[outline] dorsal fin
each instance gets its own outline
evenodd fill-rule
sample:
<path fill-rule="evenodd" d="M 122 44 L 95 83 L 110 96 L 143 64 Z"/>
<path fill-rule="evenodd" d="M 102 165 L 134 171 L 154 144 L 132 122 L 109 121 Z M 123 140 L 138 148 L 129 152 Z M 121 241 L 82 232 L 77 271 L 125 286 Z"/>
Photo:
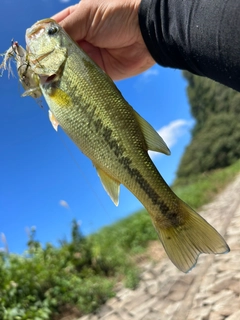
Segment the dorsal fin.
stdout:
<path fill-rule="evenodd" d="M 148 149 L 149 150 L 163 153 L 167 155 L 170 155 L 171 153 L 169 149 L 164 141 L 161 137 L 149 123 L 144 119 L 135 111 L 135 114 L 138 122 L 142 130 Z"/>

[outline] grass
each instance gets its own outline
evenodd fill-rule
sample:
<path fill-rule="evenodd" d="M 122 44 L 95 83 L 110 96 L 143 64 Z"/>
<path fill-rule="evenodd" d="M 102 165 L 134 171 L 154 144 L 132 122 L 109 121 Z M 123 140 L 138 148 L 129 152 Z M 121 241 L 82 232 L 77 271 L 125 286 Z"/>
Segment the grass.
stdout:
<path fill-rule="evenodd" d="M 177 179 L 174 183 L 172 187 L 174 191 L 182 200 L 186 202 L 192 207 L 196 209 L 200 208 L 203 205 L 208 203 L 213 200 L 214 196 L 215 196 L 223 190 L 226 185 L 232 181 L 240 171 L 240 160 L 230 166 L 222 169 L 220 169 L 195 176 L 188 179 Z"/>
<path fill-rule="evenodd" d="M 157 239 L 157 235 L 153 227 L 149 216 L 146 211 L 142 210 L 110 226 L 104 228 L 89 237 L 83 237 L 76 222 L 73 222 L 72 233 L 72 240 L 68 243 L 62 241 L 61 246 L 57 248 L 48 243 L 43 249 L 39 242 L 35 240 L 34 230 L 29 240 L 27 252 L 22 256 L 0 252 L 0 319 L 9 320 L 23 319 L 30 320 L 34 319 L 43 320 L 53 319 L 59 320 L 66 310 L 74 310 L 76 316 L 96 311 L 104 302 L 115 294 L 114 289 L 117 282 L 122 281 L 128 287 L 133 289 L 138 285 L 139 277 L 139 271 L 135 261 L 136 256 L 145 252 L 150 241 Z M 230 167 L 193 177 L 189 179 L 175 181 L 173 188 L 177 195 L 195 209 L 211 201 L 215 195 L 221 191 L 240 171 L 240 160 Z"/>

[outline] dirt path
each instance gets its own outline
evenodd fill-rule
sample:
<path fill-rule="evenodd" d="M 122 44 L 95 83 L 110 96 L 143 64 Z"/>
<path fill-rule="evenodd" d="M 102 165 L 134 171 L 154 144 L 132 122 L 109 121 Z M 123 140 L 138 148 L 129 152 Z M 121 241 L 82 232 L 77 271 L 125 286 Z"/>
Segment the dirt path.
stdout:
<path fill-rule="evenodd" d="M 123 288 L 119 290 L 116 297 L 108 301 L 100 310 L 98 314 L 94 315 L 89 315 L 79 318 L 78 320 L 191 320 L 240 320 L 240 176 L 230 185 L 210 204 L 205 206 L 200 214 L 208 220 L 226 239 L 232 251 L 225 255 L 213 256 L 215 255 L 201 255 L 197 265 L 190 273 L 186 275 L 177 270 L 165 255 L 163 257 L 159 263 L 149 262 L 144 264 L 139 287 L 134 291 Z M 161 246 L 159 246 L 159 254 L 162 254 Z"/>

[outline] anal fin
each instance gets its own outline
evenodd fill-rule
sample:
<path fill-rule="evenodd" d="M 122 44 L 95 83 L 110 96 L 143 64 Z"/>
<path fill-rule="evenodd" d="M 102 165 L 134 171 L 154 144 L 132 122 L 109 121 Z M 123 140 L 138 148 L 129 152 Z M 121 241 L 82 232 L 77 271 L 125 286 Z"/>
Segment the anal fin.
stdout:
<path fill-rule="evenodd" d="M 116 206 L 118 206 L 119 200 L 120 182 L 116 180 L 100 168 L 96 166 L 95 166 L 103 186 L 106 191 Z"/>

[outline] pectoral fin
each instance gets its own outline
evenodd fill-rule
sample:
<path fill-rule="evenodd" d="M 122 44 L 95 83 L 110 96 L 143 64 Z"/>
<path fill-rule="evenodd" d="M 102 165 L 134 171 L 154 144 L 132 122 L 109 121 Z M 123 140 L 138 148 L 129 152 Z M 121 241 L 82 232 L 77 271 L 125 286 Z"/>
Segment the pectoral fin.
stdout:
<path fill-rule="evenodd" d="M 42 94 L 42 93 L 39 87 L 34 87 L 36 88 L 27 89 L 21 96 L 23 97 L 30 96 L 34 98 L 37 98 L 41 96 Z M 26 84 L 24 84 L 24 82 L 20 80 L 21 83 L 24 88 L 26 88 Z"/>
<path fill-rule="evenodd" d="M 95 166 L 103 186 L 106 191 L 116 206 L 118 206 L 119 200 L 120 183 L 116 180 L 110 176 L 101 169 Z"/>
<path fill-rule="evenodd" d="M 56 131 L 58 130 L 58 126 L 59 124 L 52 112 L 50 110 L 48 111 L 49 115 L 49 119 L 53 127 Z"/>
<path fill-rule="evenodd" d="M 148 149 L 149 150 L 163 153 L 167 155 L 170 155 L 171 153 L 169 149 L 164 141 L 161 137 L 149 123 L 144 119 L 135 111 L 135 114 L 138 122 L 142 130 Z"/>

